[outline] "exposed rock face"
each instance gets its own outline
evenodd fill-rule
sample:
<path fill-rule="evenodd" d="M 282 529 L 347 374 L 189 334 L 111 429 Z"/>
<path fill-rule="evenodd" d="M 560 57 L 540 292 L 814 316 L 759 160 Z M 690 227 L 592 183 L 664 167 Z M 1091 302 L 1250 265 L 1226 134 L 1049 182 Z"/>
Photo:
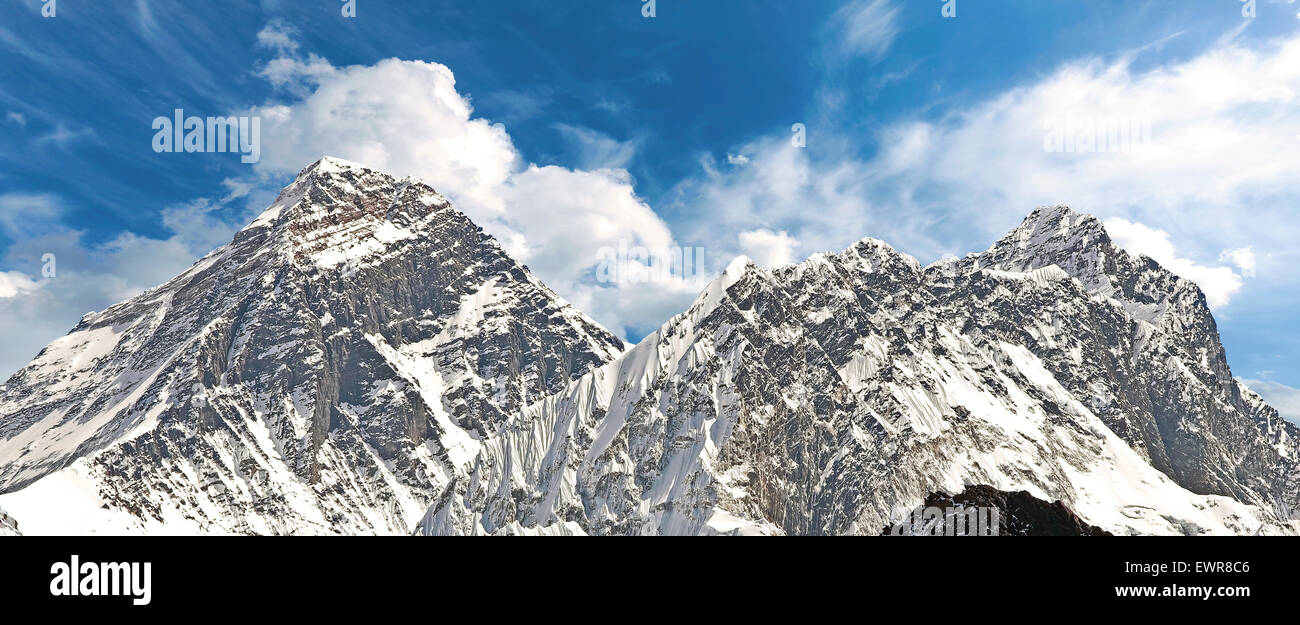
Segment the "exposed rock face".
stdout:
<path fill-rule="evenodd" d="M 434 190 L 413 179 L 402 180 L 328 157 L 306 168 L 268 210 L 233 239 L 169 283 L 100 313 L 91 314 L 0 388 L 0 493 L 45 488 L 52 500 L 71 487 L 98 497 L 104 519 L 86 520 L 104 531 L 158 530 L 254 533 L 408 533 L 424 509 L 477 454 L 481 439 L 513 414 L 622 352 L 622 342 L 564 302 Z"/>
<path fill-rule="evenodd" d="M 971 508 L 998 510 L 997 536 L 1108 536 L 1113 535 L 1098 527 L 1090 525 L 1078 517 L 1061 501 L 1047 502 L 1036 498 L 1024 491 L 1006 492 L 984 485 L 969 486 L 958 495 L 932 494 L 926 498 L 924 506 L 943 510 L 946 517 L 953 510 L 958 517 Z M 913 519 L 906 519 L 904 525 L 887 527 L 881 531 L 881 535 L 918 534 L 924 531 L 925 527 L 911 527 L 919 524 L 910 521 L 920 517 L 913 515 Z M 946 535 L 941 530 L 931 535 Z"/>
<path fill-rule="evenodd" d="M 800 264 L 767 272 L 737 261 L 691 307 L 624 355 L 509 421 L 503 433 L 486 441 L 473 471 L 431 507 L 420 528 L 423 533 L 707 533 L 874 534 L 936 492 L 960 492 L 971 483 L 1063 503 L 1088 523 L 1116 533 L 1293 533 L 1298 526 L 1272 512 L 1271 501 L 1296 507 L 1298 431 L 1231 378 L 1205 299 L 1194 285 L 1113 246 L 1096 219 L 1059 207 L 1036 210 L 1021 226 L 984 253 L 923 267 L 879 241 L 867 239 L 840 254 L 815 256 Z"/>

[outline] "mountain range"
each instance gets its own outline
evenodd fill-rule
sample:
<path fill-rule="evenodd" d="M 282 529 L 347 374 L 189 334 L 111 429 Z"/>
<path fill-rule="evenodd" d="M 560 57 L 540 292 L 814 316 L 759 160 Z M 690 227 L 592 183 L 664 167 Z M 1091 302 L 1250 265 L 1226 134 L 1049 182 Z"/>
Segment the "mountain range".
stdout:
<path fill-rule="evenodd" d="M 305 168 L 270 207 L 226 244 L 162 286 L 86 318 L 0 387 L 0 506 L 22 533 L 461 534 L 878 534 L 925 502 L 972 491 L 983 501 L 1015 502 L 1018 510 L 1052 510 L 1016 520 L 1017 533 L 1032 533 L 1033 519 L 1112 534 L 1295 534 L 1300 528 L 1300 431 L 1232 376 L 1210 309 L 1196 285 L 1115 246 L 1098 220 L 1061 206 L 1040 208 L 986 251 L 925 266 L 874 238 L 769 271 L 739 257 L 684 311 L 630 348 L 551 290 L 438 193 L 421 182 L 327 157 Z"/>

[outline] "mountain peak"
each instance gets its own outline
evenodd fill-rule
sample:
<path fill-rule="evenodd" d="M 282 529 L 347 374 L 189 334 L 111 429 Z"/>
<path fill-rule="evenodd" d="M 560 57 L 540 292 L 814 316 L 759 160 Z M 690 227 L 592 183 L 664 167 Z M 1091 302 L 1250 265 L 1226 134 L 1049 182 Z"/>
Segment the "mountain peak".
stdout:
<path fill-rule="evenodd" d="M 344 172 L 354 172 L 358 173 L 371 172 L 389 175 L 381 171 L 365 165 L 333 156 L 325 155 L 300 171 L 296 179 L 318 175 L 325 175 Z"/>
<path fill-rule="evenodd" d="M 1077 212 L 1065 205 L 1037 207 L 1014 229 L 1001 238 L 985 252 L 968 256 L 962 263 L 967 270 L 988 268 L 1017 272 L 1026 272 L 1052 265 L 1060 267 L 1091 289 L 1100 288 L 1109 284 L 1105 269 L 1121 250 L 1115 247 L 1101 222 L 1094 216 Z"/>
<path fill-rule="evenodd" d="M 288 223 L 300 239 L 312 231 L 327 229 L 358 235 L 381 233 L 381 229 L 392 230 L 384 224 L 401 226 L 413 220 L 420 220 L 451 205 L 446 198 L 418 179 L 397 177 L 377 169 L 335 157 L 324 156 L 301 170 L 290 184 L 283 188 L 274 202 L 241 231 L 242 237 L 265 228 L 277 229 Z"/>
<path fill-rule="evenodd" d="M 1025 218 L 1019 226 L 997 243 L 996 247 L 1011 244 L 1022 249 L 1046 244 L 1056 251 L 1081 251 L 1111 242 L 1101 222 L 1094 216 L 1077 212 L 1065 205 L 1038 207 Z"/>

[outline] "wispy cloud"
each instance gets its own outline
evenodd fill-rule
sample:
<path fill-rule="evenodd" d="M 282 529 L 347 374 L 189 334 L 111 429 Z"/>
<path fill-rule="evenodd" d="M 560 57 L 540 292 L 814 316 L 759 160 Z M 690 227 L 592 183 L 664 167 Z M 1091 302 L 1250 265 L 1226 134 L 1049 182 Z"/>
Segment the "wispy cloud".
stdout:
<path fill-rule="evenodd" d="M 833 17 L 832 23 L 837 25 L 840 38 L 840 49 L 845 53 L 879 58 L 885 55 L 892 46 L 900 32 L 898 21 L 900 9 L 889 0 L 858 0 L 842 7 Z"/>
<path fill-rule="evenodd" d="M 584 169 L 624 169 L 636 153 L 639 141 L 635 139 L 623 141 L 617 140 L 603 133 L 587 128 L 561 123 L 554 126 L 568 142 L 575 147 L 579 156 L 578 166 Z"/>
<path fill-rule="evenodd" d="M 36 138 L 35 141 L 38 144 L 51 144 L 60 148 L 64 148 L 71 143 L 81 139 L 91 138 L 95 135 L 94 131 L 89 128 L 83 127 L 70 127 L 63 123 L 56 123 L 54 128 Z"/>

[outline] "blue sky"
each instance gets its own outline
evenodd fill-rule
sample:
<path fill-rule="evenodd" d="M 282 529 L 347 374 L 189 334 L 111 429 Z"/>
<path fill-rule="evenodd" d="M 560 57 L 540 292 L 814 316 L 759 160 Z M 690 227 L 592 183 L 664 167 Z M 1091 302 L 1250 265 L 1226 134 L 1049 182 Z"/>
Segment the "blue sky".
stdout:
<path fill-rule="evenodd" d="M 956 18 L 943 17 L 944 0 L 825 2 L 656 0 L 652 19 L 637 0 L 446 2 L 356 0 L 356 17 L 343 17 L 339 0 L 234 0 L 223 2 L 55 0 L 55 18 L 42 17 L 43 0 L 6 0 L 0 7 L 0 342 L 0 375 L 7 376 L 81 317 L 174 276 L 257 214 L 298 169 L 325 153 L 429 180 L 572 302 L 615 331 L 635 340 L 689 304 L 698 281 L 624 285 L 592 284 L 595 248 L 625 241 L 648 246 L 705 246 L 715 270 L 740 252 L 773 266 L 873 235 L 925 262 L 984 249 L 1039 204 L 1065 203 L 1103 218 L 1120 242 L 1201 283 L 1212 301 L 1233 369 L 1291 416 L 1300 414 L 1295 217 L 1300 185 L 1300 3 L 1258 0 L 1251 18 L 1240 1 L 955 0 Z M 192 115 L 258 115 L 263 123 L 261 162 L 245 165 L 236 154 L 155 153 L 151 121 L 180 107 Z M 1143 153 L 1051 153 L 1042 147 L 1046 121 L 1133 120 L 1151 126 L 1149 150 Z M 56 254 L 57 275 L 42 277 L 42 255 Z M 806 146 L 791 144 L 793 124 L 806 128 Z"/>

